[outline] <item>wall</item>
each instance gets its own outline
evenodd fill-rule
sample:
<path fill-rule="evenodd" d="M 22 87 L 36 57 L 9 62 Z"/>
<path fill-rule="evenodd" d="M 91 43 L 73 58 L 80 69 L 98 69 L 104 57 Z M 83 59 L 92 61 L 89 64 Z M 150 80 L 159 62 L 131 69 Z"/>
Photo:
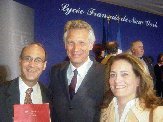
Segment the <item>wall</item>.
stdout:
<path fill-rule="evenodd" d="M 33 10 L 30 8 L 14 1 L 10 0 L 1 0 L 0 3 L 0 20 L 1 18 L 0 25 L 0 58 L 0 67 L 2 67 L 0 70 L 4 72 L 0 74 L 6 74 L 7 74 L 7 78 L 5 75 L 3 76 L 6 77 L 6 80 L 10 80 L 15 78 L 19 76 L 19 66 L 18 62 L 20 52 L 22 48 L 26 44 L 32 41 L 33 41 L 34 35 L 34 17 Z"/>

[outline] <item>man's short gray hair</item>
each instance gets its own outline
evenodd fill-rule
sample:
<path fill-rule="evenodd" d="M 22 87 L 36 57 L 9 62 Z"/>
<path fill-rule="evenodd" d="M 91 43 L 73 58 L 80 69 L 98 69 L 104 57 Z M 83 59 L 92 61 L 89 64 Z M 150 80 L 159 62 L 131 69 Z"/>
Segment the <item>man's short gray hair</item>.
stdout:
<path fill-rule="evenodd" d="M 92 25 L 90 25 L 86 22 L 82 20 L 70 20 L 72 21 L 68 21 L 65 25 L 64 30 L 64 37 L 63 38 L 65 43 L 67 38 L 67 33 L 72 29 L 84 29 L 88 30 L 89 33 L 88 40 L 92 43 L 96 42 L 95 41 L 95 37 L 94 32 L 91 26 Z"/>

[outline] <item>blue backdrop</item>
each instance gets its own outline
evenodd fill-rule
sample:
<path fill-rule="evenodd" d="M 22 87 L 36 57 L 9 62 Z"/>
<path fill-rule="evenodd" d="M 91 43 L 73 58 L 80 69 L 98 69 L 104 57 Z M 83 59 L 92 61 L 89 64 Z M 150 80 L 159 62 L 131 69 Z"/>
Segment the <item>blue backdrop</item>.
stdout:
<path fill-rule="evenodd" d="M 104 3 L 98 1 L 92 0 L 34 0 L 16 0 L 16 1 L 28 6 L 35 10 L 35 39 L 42 43 L 45 47 L 47 51 L 48 55 L 48 64 L 46 70 L 42 75 L 40 79 L 46 84 L 50 83 L 49 82 L 48 74 L 49 70 L 52 65 L 63 61 L 66 56 L 66 53 L 64 48 L 63 37 L 63 31 L 64 25 L 68 20 L 75 19 L 81 19 L 86 21 L 91 24 L 95 32 L 96 38 L 96 43 L 102 43 L 102 41 L 117 39 L 121 42 L 121 46 L 123 51 L 127 50 L 130 46 L 131 41 L 138 39 L 142 40 L 144 44 L 145 55 L 152 56 L 156 59 L 157 55 L 161 52 L 163 52 L 163 17 L 157 15 L 151 14 L 144 12 L 126 8 Z M 107 17 L 109 17 L 109 25 L 108 22 Z"/>

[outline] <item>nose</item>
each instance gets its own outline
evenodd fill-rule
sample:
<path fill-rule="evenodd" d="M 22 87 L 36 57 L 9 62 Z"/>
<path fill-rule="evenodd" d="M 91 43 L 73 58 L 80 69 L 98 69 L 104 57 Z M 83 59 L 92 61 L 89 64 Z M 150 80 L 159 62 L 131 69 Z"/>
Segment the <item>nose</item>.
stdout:
<path fill-rule="evenodd" d="M 80 46 L 79 44 L 74 44 L 74 51 L 78 51 L 79 50 Z"/>
<path fill-rule="evenodd" d="M 32 60 L 29 62 L 29 66 L 32 66 L 32 68 L 35 64 L 34 60 Z"/>
<path fill-rule="evenodd" d="M 121 82 L 121 80 L 122 80 L 120 75 L 116 75 L 114 81 L 117 83 Z"/>

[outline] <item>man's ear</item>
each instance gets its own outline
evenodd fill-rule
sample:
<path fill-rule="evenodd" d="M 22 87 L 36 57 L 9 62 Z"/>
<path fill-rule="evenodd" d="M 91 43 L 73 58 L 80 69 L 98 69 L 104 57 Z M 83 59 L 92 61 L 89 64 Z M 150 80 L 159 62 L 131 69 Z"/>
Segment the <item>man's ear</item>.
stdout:
<path fill-rule="evenodd" d="M 64 42 L 64 44 L 65 50 L 67 47 L 66 46 L 66 42 Z"/>
<path fill-rule="evenodd" d="M 19 59 L 19 64 L 20 64 L 22 60 L 21 59 L 20 57 Z"/>
<path fill-rule="evenodd" d="M 130 49 L 131 53 L 134 53 L 136 51 L 133 49 L 134 48 Z"/>
<path fill-rule="evenodd" d="M 46 69 L 47 61 L 44 62 L 43 70 L 45 70 Z"/>
<path fill-rule="evenodd" d="M 89 50 L 92 50 L 94 45 L 94 43 L 90 42 L 89 46 Z"/>

